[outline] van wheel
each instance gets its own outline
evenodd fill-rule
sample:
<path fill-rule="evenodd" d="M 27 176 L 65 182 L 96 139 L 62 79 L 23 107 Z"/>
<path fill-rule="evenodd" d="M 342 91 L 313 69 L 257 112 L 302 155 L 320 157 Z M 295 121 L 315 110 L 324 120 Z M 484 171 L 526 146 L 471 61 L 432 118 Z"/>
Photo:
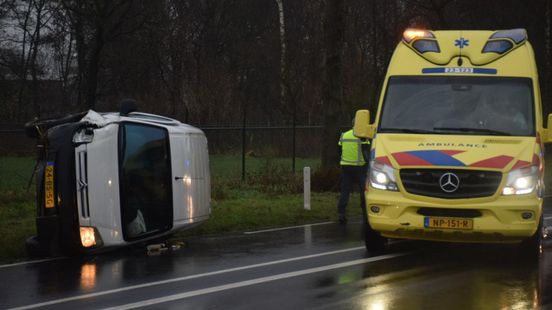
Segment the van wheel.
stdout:
<path fill-rule="evenodd" d="M 48 256 L 50 254 L 46 246 L 40 243 L 37 237 L 38 236 L 32 236 L 28 238 L 27 238 L 25 243 L 27 254 L 30 258 L 39 258 Z"/>
<path fill-rule="evenodd" d="M 367 250 L 370 254 L 380 254 L 386 251 L 387 245 L 387 238 L 383 237 L 377 232 L 372 229 L 368 223 L 364 223 L 365 246 Z"/>
<path fill-rule="evenodd" d="M 541 216 L 538 227 L 534 235 L 530 237 L 523 241 L 520 245 L 520 254 L 524 257 L 532 259 L 538 259 L 542 256 L 543 250 L 543 216 Z"/>

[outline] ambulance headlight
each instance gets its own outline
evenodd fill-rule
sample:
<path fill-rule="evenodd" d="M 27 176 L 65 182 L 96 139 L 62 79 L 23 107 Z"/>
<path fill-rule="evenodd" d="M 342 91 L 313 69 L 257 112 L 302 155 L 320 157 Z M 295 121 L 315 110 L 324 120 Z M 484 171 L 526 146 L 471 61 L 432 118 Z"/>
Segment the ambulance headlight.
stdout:
<path fill-rule="evenodd" d="M 392 167 L 376 161 L 372 161 L 370 165 L 369 179 L 369 183 L 371 187 L 382 190 L 398 191 L 398 189 L 395 178 L 394 171 Z"/>
<path fill-rule="evenodd" d="M 529 167 L 518 169 L 511 171 L 507 176 L 507 181 L 505 186 L 502 191 L 502 195 L 519 195 L 528 194 L 532 193 L 535 189 L 537 185 L 538 181 L 538 169 L 536 165 Z"/>

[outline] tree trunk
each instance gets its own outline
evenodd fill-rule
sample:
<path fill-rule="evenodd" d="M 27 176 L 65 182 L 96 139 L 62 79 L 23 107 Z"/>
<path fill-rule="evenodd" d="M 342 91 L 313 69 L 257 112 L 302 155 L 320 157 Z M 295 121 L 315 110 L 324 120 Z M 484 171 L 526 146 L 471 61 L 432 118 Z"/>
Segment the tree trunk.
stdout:
<path fill-rule="evenodd" d="M 74 33 L 76 46 L 77 58 L 77 68 L 78 72 L 76 89 L 77 87 L 77 104 L 79 108 L 84 108 L 83 103 L 83 97 L 85 93 L 86 77 L 86 56 L 87 46 L 85 38 L 84 25 L 84 18 L 81 13 L 76 13 L 74 17 Z M 80 12 L 83 8 L 78 7 L 76 12 Z M 77 2 L 78 5 L 81 5 L 81 2 Z"/>
<path fill-rule="evenodd" d="M 90 56 L 88 62 L 87 72 L 86 77 L 86 90 L 87 88 L 86 97 L 86 109 L 95 109 L 96 101 L 96 96 L 98 80 L 98 75 L 100 63 L 100 58 L 102 49 L 104 44 L 103 37 L 103 30 L 100 25 L 96 30 L 95 37 L 92 44 L 91 49 Z"/>
<path fill-rule="evenodd" d="M 42 19 L 41 21 L 43 7 L 45 2 L 41 1 L 36 4 L 36 23 L 33 38 L 32 54 L 31 55 L 30 63 L 32 82 L 32 93 L 33 107 L 33 111 L 38 118 L 42 117 L 41 116 L 41 107 L 39 102 L 38 75 L 37 61 L 38 49 L 41 37 Z"/>
<path fill-rule="evenodd" d="M 340 134 L 337 123 L 339 118 L 339 113 L 342 106 L 342 54 L 344 30 L 343 17 L 344 13 L 343 2 L 340 0 L 328 0 L 325 5 L 324 24 L 325 67 L 323 87 L 323 102 L 322 107 L 323 121 L 321 165 L 323 170 L 329 169 L 338 165 L 338 147 L 337 145 Z"/>
<path fill-rule="evenodd" d="M 23 101 L 24 92 L 25 92 L 27 76 L 28 66 L 28 55 L 26 52 L 26 48 L 28 33 L 27 29 L 33 6 L 33 1 L 29 1 L 29 2 L 23 23 L 21 26 L 23 33 L 21 53 L 20 66 L 20 86 L 18 94 L 18 105 L 17 103 L 18 111 L 18 118 L 22 118 L 25 113 L 24 108 L 25 105 Z M 32 43 L 32 37 L 31 40 Z"/>
<path fill-rule="evenodd" d="M 286 84 L 286 65 L 285 67 L 286 62 L 285 57 L 286 59 L 286 54 L 285 31 L 285 24 L 284 13 L 283 0 L 276 0 L 276 2 L 278 7 L 279 19 L 280 43 L 280 104 L 281 108 L 285 108 L 286 98 L 285 99 L 286 91 L 285 86 Z"/>

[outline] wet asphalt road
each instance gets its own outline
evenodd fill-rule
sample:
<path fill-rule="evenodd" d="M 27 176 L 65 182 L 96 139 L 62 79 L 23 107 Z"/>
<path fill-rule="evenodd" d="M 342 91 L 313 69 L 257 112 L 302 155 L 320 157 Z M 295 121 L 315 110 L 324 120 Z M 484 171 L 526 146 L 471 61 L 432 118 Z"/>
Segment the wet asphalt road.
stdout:
<path fill-rule="evenodd" d="M 139 308 L 164 309 L 433 309 L 552 309 L 552 240 L 546 240 L 544 258 L 539 262 L 524 260 L 517 254 L 515 246 L 442 244 L 406 241 L 394 242 L 385 255 L 369 255 L 363 245 L 360 222 L 343 227 L 333 223 L 282 230 L 189 239 L 183 248 L 168 255 L 147 257 L 144 250 L 135 249 L 100 255 L 86 259 L 62 259 L 33 263 L 0 266 L 0 309 L 29 306 L 56 309 Z M 547 209 L 545 225 L 552 225 L 552 210 Z"/>

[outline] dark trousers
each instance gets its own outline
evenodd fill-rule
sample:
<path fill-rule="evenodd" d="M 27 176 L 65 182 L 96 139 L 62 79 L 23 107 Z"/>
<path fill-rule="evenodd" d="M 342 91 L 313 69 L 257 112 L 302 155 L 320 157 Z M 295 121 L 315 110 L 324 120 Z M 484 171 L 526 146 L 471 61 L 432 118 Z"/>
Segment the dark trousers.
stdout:
<path fill-rule="evenodd" d="M 365 207 L 366 209 L 364 191 L 367 173 L 367 166 L 352 166 L 342 165 L 341 182 L 341 191 L 339 200 L 338 205 L 338 214 L 345 214 L 346 207 L 348 203 L 350 193 L 353 189 L 353 185 L 357 185 L 360 193 L 361 203 L 361 207 L 364 213 Z"/>

